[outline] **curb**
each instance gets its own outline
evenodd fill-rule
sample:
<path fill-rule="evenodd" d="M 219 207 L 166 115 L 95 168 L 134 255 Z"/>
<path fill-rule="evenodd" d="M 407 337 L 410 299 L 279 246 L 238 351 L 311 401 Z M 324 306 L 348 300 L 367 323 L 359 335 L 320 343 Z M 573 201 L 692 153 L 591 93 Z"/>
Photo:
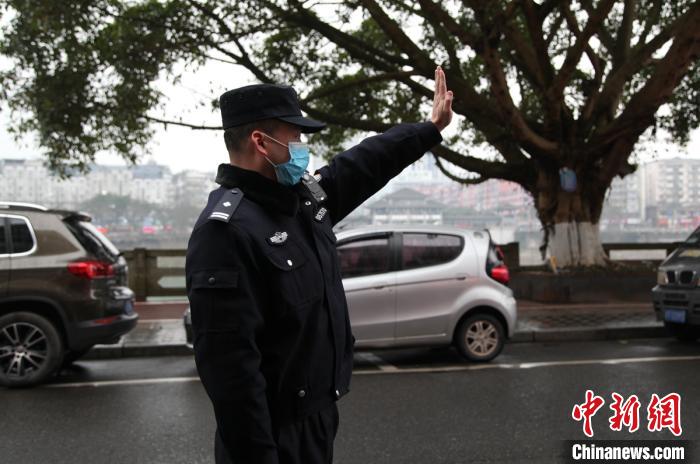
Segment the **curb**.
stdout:
<path fill-rule="evenodd" d="M 642 327 L 591 328 L 548 329 L 533 331 L 517 331 L 509 341 L 510 343 L 547 342 L 555 341 L 559 342 L 572 341 L 594 341 L 645 338 L 654 338 L 671 337 L 664 326 L 644 326 Z"/>
<path fill-rule="evenodd" d="M 590 341 L 611 340 L 670 337 L 664 326 L 645 326 L 643 327 L 604 328 L 573 328 L 517 331 L 507 343 L 565 342 L 572 341 Z M 82 359 L 87 360 L 128 358 L 139 357 L 178 356 L 193 355 L 192 349 L 183 344 L 162 344 L 158 345 L 135 345 L 131 346 L 113 345 L 103 345 L 94 347 Z"/>
<path fill-rule="evenodd" d="M 93 347 L 86 355 L 81 358 L 85 360 L 96 359 L 113 359 L 120 358 L 143 357 L 174 356 L 193 355 L 192 349 L 183 344 L 161 344 L 159 345 L 139 345 L 135 346 L 105 345 Z"/>

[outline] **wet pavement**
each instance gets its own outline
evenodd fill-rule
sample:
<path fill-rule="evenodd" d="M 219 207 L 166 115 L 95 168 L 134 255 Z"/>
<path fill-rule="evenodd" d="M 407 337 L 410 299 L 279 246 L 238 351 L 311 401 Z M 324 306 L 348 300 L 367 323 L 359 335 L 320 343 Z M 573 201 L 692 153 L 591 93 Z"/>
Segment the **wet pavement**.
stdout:
<path fill-rule="evenodd" d="M 335 443 L 335 464 L 375 464 L 554 463 L 563 462 L 564 440 L 585 440 L 581 424 L 570 417 L 573 405 L 583 403 L 587 388 L 607 401 L 592 421 L 596 440 L 677 440 L 668 430 L 648 432 L 646 410 L 652 394 L 665 395 L 674 391 L 682 396 L 682 437 L 686 441 L 699 433 L 700 414 L 695 406 L 700 398 L 700 343 L 684 344 L 669 338 L 586 342 L 518 343 L 507 345 L 499 358 L 488 364 L 466 364 L 451 350 L 396 350 L 377 352 L 372 360 L 357 358 L 350 393 L 339 401 L 340 427 Z M 0 390 L 0 403 L 3 409 L 0 462 L 29 464 L 90 462 L 94 464 L 133 463 L 213 463 L 214 420 L 211 405 L 198 377 L 192 356 L 82 360 L 59 374 L 50 384 L 29 390 Z M 640 430 L 634 433 L 609 430 L 611 393 L 615 392 L 627 397 L 636 393 L 642 403 Z"/>

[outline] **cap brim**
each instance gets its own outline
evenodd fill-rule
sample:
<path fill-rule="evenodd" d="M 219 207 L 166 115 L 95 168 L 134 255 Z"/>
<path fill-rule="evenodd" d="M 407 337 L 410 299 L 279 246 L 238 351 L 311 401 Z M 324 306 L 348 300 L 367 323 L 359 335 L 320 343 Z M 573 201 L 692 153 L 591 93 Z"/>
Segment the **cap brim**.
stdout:
<path fill-rule="evenodd" d="M 280 120 L 301 127 L 303 133 L 312 133 L 317 132 L 325 128 L 326 124 L 305 117 L 299 116 L 288 116 L 284 117 L 276 117 Z"/>

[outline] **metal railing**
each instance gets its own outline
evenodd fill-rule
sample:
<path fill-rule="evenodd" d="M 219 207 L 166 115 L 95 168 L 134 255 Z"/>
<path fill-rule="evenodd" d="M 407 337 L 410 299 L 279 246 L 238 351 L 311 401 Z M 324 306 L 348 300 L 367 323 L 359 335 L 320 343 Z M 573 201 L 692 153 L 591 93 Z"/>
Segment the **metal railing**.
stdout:
<path fill-rule="evenodd" d="M 185 249 L 156 249 L 136 248 L 123 252 L 129 266 L 129 286 L 135 293 L 138 301 L 144 301 L 150 297 L 186 297 L 185 283 Z M 660 262 L 678 246 L 678 241 L 668 243 L 609 243 L 603 244 L 603 248 L 611 259 L 629 262 L 640 261 Z M 520 246 L 518 242 L 512 242 L 507 244 L 499 245 L 504 254 L 506 265 L 513 271 L 526 268 L 520 266 Z"/>

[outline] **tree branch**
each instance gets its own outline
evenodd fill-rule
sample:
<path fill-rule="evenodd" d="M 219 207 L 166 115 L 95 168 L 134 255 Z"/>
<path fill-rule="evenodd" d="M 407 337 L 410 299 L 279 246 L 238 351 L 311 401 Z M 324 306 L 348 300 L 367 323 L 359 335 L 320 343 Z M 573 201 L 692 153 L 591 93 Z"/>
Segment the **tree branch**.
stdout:
<path fill-rule="evenodd" d="M 474 157 L 464 155 L 454 151 L 441 144 L 436 146 L 431 149 L 432 153 L 465 170 L 476 173 L 485 178 L 499 178 L 516 182 L 520 182 L 524 179 L 523 172 L 513 168 L 513 165 L 499 162 L 485 160 Z"/>
<path fill-rule="evenodd" d="M 293 23 L 316 31 L 337 45 L 342 47 L 352 56 L 360 61 L 368 63 L 384 71 L 394 71 L 396 66 L 411 66 L 411 61 L 402 57 L 392 55 L 374 47 L 366 42 L 340 30 L 321 20 L 295 0 L 290 0 L 290 4 L 297 9 L 293 11 L 283 9 L 271 2 L 265 2 L 267 6 L 279 16 Z"/>
<path fill-rule="evenodd" d="M 379 74 L 357 79 L 349 79 L 338 83 L 329 87 L 318 89 L 311 92 L 304 100 L 308 103 L 314 100 L 336 94 L 340 92 L 345 91 L 354 87 L 358 87 L 369 83 L 396 80 L 402 80 L 404 77 L 410 79 L 410 76 L 417 75 L 417 73 L 413 71 L 404 71 L 402 72 L 398 72 Z"/>
<path fill-rule="evenodd" d="M 613 69 L 617 69 L 618 66 L 627 59 L 629 53 L 633 28 L 633 24 L 636 17 L 637 0 L 625 0 L 624 3 L 623 19 L 618 30 L 615 44 L 615 48 L 613 52 Z"/>
<path fill-rule="evenodd" d="M 526 147 L 531 147 L 552 157 L 556 157 L 558 152 L 558 144 L 539 135 L 530 128 L 513 102 L 512 98 L 509 91 L 505 75 L 496 51 L 492 47 L 489 40 L 485 40 L 483 57 L 490 75 L 492 94 L 499 108 L 504 119 L 510 126 L 516 138 Z"/>
<path fill-rule="evenodd" d="M 654 116 L 661 105 L 668 101 L 691 65 L 700 58 L 700 4 L 696 3 L 687 14 L 685 23 L 675 38 L 669 50 L 656 68 L 655 72 L 641 89 L 632 96 L 621 115 L 604 130 L 598 133 L 590 144 L 589 150 L 597 155 L 592 158 L 592 163 L 608 154 L 604 148 L 617 139 L 635 140 L 654 122 Z M 604 172 L 609 173 L 615 171 L 614 166 L 620 163 L 619 158 L 625 154 L 614 153 L 606 158 Z"/>
<path fill-rule="evenodd" d="M 599 130 L 603 130 L 605 125 L 598 122 L 602 120 L 613 120 L 619 100 L 625 85 L 634 74 L 648 64 L 653 54 L 668 41 L 685 28 L 694 26 L 693 22 L 700 12 L 700 4 L 696 2 L 687 12 L 661 31 L 650 41 L 644 44 L 639 44 L 633 48 L 629 58 L 614 72 L 609 75 L 600 94 L 597 105 L 586 124 L 590 127 L 599 127 Z"/>
<path fill-rule="evenodd" d="M 458 23 L 437 3 L 430 0 L 419 0 L 422 9 L 426 12 L 426 16 L 437 19 L 438 23 L 443 25 L 446 31 L 458 38 L 463 45 L 471 47 L 473 50 L 477 42 L 477 38 Z M 439 26 L 434 24 L 434 28 Z"/>
<path fill-rule="evenodd" d="M 360 0 L 360 2 L 367 10 L 374 20 L 398 48 L 408 55 L 412 57 L 416 68 L 420 69 L 427 77 L 432 76 L 435 64 L 431 58 L 406 35 L 398 24 L 388 16 L 382 7 L 373 0 Z"/>
<path fill-rule="evenodd" d="M 615 41 L 613 37 L 608 30 L 601 26 L 596 32 L 596 34 L 603 45 L 610 53 L 613 53 L 615 46 Z M 592 0 L 581 0 L 581 4 L 590 18 L 595 12 L 595 10 L 591 1 Z"/>
<path fill-rule="evenodd" d="M 145 115 L 144 118 L 150 121 L 163 124 L 167 129 L 167 125 L 173 125 L 177 126 L 186 127 L 195 130 L 222 130 L 222 126 L 199 125 L 195 124 L 185 123 L 184 122 L 159 118 L 147 115 Z"/>
<path fill-rule="evenodd" d="M 541 25 L 545 17 L 541 17 L 537 14 L 536 5 L 532 0 L 523 0 L 521 7 L 524 14 L 525 20 L 535 53 L 539 68 L 546 86 L 550 84 L 553 78 L 554 70 L 550 61 L 548 50 L 548 42 L 545 42 L 545 35 Z"/>
<path fill-rule="evenodd" d="M 467 185 L 476 185 L 484 182 L 490 179 L 487 177 L 480 176 L 474 179 L 468 178 L 461 178 L 453 174 L 446 169 L 441 162 L 440 158 L 437 154 L 433 153 L 433 156 L 436 162 L 436 165 L 443 174 L 450 179 L 462 184 Z"/>
<path fill-rule="evenodd" d="M 588 44 L 588 42 L 595 32 L 600 29 L 602 24 L 613 5 L 616 0 L 601 0 L 597 8 L 589 18 L 586 25 L 578 36 L 575 45 L 568 50 L 563 64 L 554 80 L 549 92 L 553 101 L 561 101 L 563 98 L 563 91 L 566 85 L 570 80 Z"/>

